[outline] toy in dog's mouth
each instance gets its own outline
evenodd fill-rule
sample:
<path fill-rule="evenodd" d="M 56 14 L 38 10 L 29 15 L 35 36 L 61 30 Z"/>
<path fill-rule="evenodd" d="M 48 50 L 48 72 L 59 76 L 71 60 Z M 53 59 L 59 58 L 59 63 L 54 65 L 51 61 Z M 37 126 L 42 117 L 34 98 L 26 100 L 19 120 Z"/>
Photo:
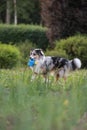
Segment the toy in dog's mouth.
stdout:
<path fill-rule="evenodd" d="M 36 59 L 30 58 L 28 62 L 28 66 L 31 67 L 35 67 L 33 66 L 39 63 L 35 60 Z"/>
<path fill-rule="evenodd" d="M 30 58 L 28 62 L 28 66 L 30 67 L 33 67 L 35 64 L 35 59 Z"/>

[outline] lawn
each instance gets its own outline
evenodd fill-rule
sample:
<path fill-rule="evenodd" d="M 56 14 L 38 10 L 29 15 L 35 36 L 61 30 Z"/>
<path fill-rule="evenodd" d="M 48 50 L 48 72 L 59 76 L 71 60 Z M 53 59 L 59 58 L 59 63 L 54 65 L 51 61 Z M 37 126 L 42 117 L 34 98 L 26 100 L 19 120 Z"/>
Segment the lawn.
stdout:
<path fill-rule="evenodd" d="M 31 72 L 29 69 L 25 68 L 20 68 L 22 69 L 17 69 L 7 70 L 1 69 L 0 72 L 0 130 L 87 130 L 87 113 L 86 115 L 87 109 L 87 70 L 81 70 L 71 73 L 65 83 L 63 79 L 60 79 L 56 84 L 54 81 L 53 77 L 50 78 L 50 82 L 46 84 L 44 83 L 42 78 L 39 76 L 36 80 L 32 82 L 30 81 L 31 77 Z"/>

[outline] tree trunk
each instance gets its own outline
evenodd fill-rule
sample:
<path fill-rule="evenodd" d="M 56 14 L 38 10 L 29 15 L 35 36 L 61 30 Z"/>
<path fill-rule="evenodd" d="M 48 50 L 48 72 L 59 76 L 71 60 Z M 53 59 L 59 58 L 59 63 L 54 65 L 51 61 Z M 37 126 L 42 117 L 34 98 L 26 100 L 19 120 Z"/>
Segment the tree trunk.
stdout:
<path fill-rule="evenodd" d="M 17 25 L 17 7 L 16 0 L 13 0 L 14 6 L 14 24 Z"/>
<path fill-rule="evenodd" d="M 6 24 L 10 24 L 10 0 L 6 0 Z"/>

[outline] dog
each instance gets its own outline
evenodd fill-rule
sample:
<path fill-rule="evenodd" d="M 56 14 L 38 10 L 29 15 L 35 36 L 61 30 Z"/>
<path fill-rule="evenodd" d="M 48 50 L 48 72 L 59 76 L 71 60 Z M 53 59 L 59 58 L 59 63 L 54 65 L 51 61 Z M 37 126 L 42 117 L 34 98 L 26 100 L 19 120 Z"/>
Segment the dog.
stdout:
<path fill-rule="evenodd" d="M 74 71 L 81 68 L 81 60 L 78 58 L 74 58 L 73 60 L 69 60 L 65 58 L 61 57 L 53 56 L 45 56 L 44 51 L 43 53 L 42 49 L 36 48 L 38 49 L 34 49 L 30 51 L 30 59 L 34 59 L 35 61 L 34 65 L 33 66 L 29 66 L 32 68 L 33 72 L 32 80 L 35 80 L 33 79 L 37 76 L 35 75 L 42 74 L 44 76 L 45 80 L 45 82 L 46 82 L 48 78 L 48 74 L 49 76 L 52 72 L 53 76 L 55 76 L 56 80 L 56 81 L 60 78 L 64 78 L 66 81 L 67 75 L 68 77 L 69 72 Z"/>

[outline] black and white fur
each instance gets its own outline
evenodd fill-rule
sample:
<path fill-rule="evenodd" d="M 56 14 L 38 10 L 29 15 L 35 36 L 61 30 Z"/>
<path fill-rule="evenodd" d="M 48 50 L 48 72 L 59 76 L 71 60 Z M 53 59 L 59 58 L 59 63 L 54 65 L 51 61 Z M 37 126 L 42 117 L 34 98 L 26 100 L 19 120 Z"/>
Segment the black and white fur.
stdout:
<path fill-rule="evenodd" d="M 69 72 L 73 71 L 77 69 L 80 69 L 81 67 L 81 63 L 80 59 L 76 58 L 72 59 L 74 60 L 69 60 L 65 58 L 53 56 L 45 56 L 42 50 L 40 49 L 35 49 L 31 51 L 30 54 L 30 58 L 34 58 L 35 59 L 37 63 L 33 68 L 33 73 L 32 80 L 34 79 L 37 74 L 42 74 L 44 76 L 45 80 L 47 80 L 47 76 L 50 75 L 51 72 L 56 78 L 57 81 L 59 78 L 64 78 L 65 80 Z"/>

